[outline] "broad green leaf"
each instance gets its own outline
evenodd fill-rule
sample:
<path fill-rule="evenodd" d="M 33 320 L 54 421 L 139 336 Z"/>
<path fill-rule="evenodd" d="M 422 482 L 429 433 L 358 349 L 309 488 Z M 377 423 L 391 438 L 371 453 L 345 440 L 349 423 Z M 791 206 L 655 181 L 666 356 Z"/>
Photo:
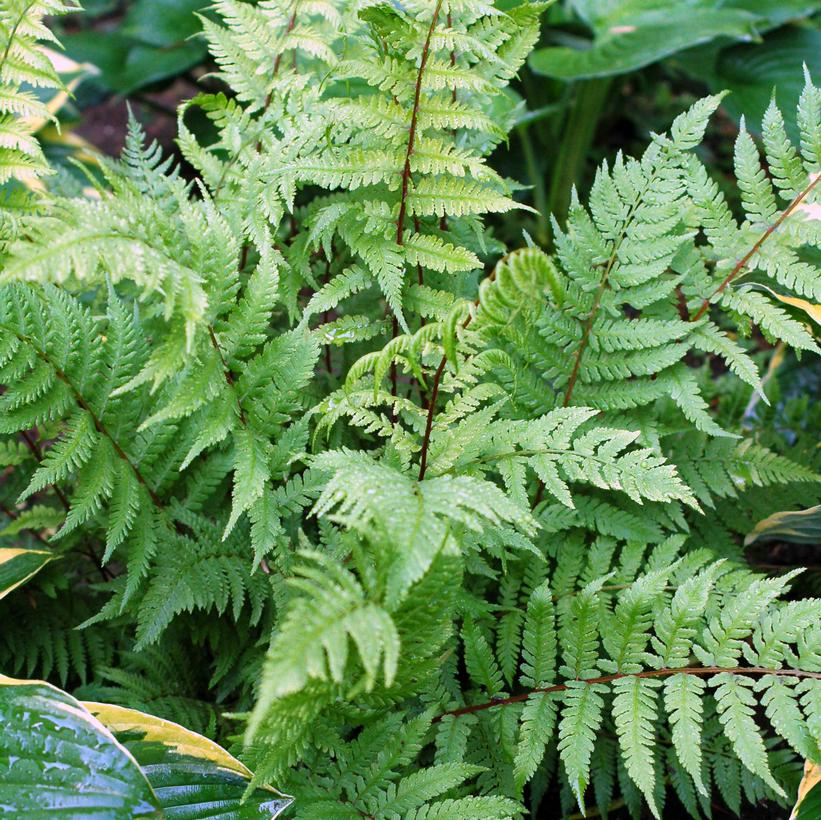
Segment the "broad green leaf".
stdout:
<path fill-rule="evenodd" d="M 0 548 L 0 599 L 30 579 L 55 557 L 53 553 L 46 550 L 40 550 L 16 548 Z"/>
<path fill-rule="evenodd" d="M 695 50 L 683 56 L 683 63 L 688 73 L 705 81 L 713 91 L 728 89 L 732 92 L 724 102 L 725 109 L 738 120 L 743 114 L 750 126 L 759 126 L 775 89 L 778 106 L 784 117 L 787 132 L 793 139 L 797 137 L 795 110 L 804 85 L 802 66 L 804 62 L 815 76 L 821 75 L 821 31 L 811 27 L 787 26 L 767 34 L 762 43 L 750 44 L 737 44 L 720 50 L 708 48 Z"/>
<path fill-rule="evenodd" d="M 803 800 L 798 809 L 797 820 L 816 820 L 821 814 L 821 785 L 816 785 Z"/>
<path fill-rule="evenodd" d="M 728 0 L 719 4 L 726 8 L 735 8 L 742 9 L 760 16 L 763 21 L 759 24 L 760 28 L 775 26 L 810 15 L 818 11 L 818 4 L 816 0 Z"/>
<path fill-rule="evenodd" d="M 122 22 L 122 31 L 143 43 L 163 48 L 173 47 L 182 43 L 192 36 L 199 34 L 201 27 L 197 13 L 203 11 L 209 4 L 203 0 L 137 0 L 128 6 L 128 10 Z"/>
<path fill-rule="evenodd" d="M 741 9 L 715 8 L 715 3 L 705 2 L 670 4 L 668 8 L 648 8 L 646 3 L 629 2 L 620 4 L 618 13 L 596 20 L 594 38 L 589 48 L 549 47 L 537 50 L 530 56 L 530 66 L 537 73 L 566 80 L 617 75 L 638 69 L 682 50 L 723 37 L 746 39 L 753 35 L 758 17 Z"/>
<path fill-rule="evenodd" d="M 88 76 L 96 73 L 96 69 L 89 64 L 80 64 L 60 52 L 44 47 L 41 52 L 47 57 L 63 80 L 65 84 L 63 88 L 51 89 L 45 94 L 41 94 L 43 108 L 39 115 L 33 115 L 26 118 L 26 122 L 33 132 L 40 132 L 51 122 L 55 122 L 54 118 L 69 100 L 72 94 L 83 80 Z M 45 134 L 37 133 L 42 138 Z M 69 133 L 72 129 L 66 128 Z"/>
<path fill-rule="evenodd" d="M 757 15 L 761 19 L 759 25 L 764 26 L 773 26 L 814 13 L 818 8 L 817 2 L 810 0 L 708 0 L 704 3 L 700 0 L 681 0 L 678 4 L 683 7 L 704 6 L 715 8 L 738 9 Z M 571 0 L 574 9 L 587 21 L 592 25 L 602 25 L 611 20 L 618 20 L 626 10 L 659 9 L 659 0 Z"/>
<path fill-rule="evenodd" d="M 777 512 L 758 522 L 753 530 L 745 537 L 745 545 L 751 544 L 758 540 L 780 540 L 795 543 L 818 543 L 821 539 L 821 504 L 805 510 Z"/>
<path fill-rule="evenodd" d="M 286 796 L 269 787 L 255 789 L 242 801 L 252 776 L 250 770 L 216 743 L 201 735 L 170 721 L 120 706 L 90 702 L 84 704 L 116 737 L 144 769 L 146 776 L 154 789 L 166 817 L 183 817 L 189 820 L 218 817 L 228 820 L 279 816 L 292 801 Z"/>
<path fill-rule="evenodd" d="M 157 799 L 145 776 L 132 756 L 97 719 L 72 697 L 44 681 L 18 680 L 0 675 L 0 719 L 3 729 L 0 739 L 0 806 L 12 816 L 22 818 L 48 818 L 56 815 L 77 818 L 117 820 L 135 817 L 162 817 Z"/>
<path fill-rule="evenodd" d="M 123 94 L 127 94 L 151 84 L 179 74 L 200 62 L 206 54 L 205 46 L 201 43 L 183 39 L 172 45 L 160 47 L 151 45 L 117 31 L 107 32 L 103 38 L 96 31 L 81 31 L 63 35 L 62 40 L 68 54 L 77 61 L 94 65 L 100 70 L 100 76 L 94 79 L 110 90 Z"/>
<path fill-rule="evenodd" d="M 812 820 L 821 815 L 821 766 L 805 761 L 803 777 L 799 786 L 797 799 L 789 820 Z"/>

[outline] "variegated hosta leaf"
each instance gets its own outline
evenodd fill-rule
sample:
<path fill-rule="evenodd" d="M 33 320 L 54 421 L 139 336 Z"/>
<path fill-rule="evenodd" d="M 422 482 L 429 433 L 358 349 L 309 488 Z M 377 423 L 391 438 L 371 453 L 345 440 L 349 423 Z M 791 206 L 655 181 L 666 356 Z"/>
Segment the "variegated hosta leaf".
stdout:
<path fill-rule="evenodd" d="M 190 820 L 218 817 L 228 820 L 279 816 L 292 800 L 268 786 L 247 792 L 253 773 L 218 744 L 171 721 L 115 705 L 80 702 L 45 681 L 17 680 L 0 675 L 0 715 L 4 728 L 0 745 L 0 805 L 6 815 L 29 818 L 49 817 L 56 813 L 74 818 L 184 817 Z"/>
<path fill-rule="evenodd" d="M 799 786 L 797 799 L 789 820 L 810 820 L 821 812 L 821 766 L 805 761 L 804 774 Z"/>
<path fill-rule="evenodd" d="M 139 763 L 156 793 L 160 805 L 167 817 L 184 817 L 190 819 L 219 817 L 228 820 L 241 820 L 245 818 L 276 818 L 291 804 L 291 799 L 269 787 L 255 789 L 244 799 L 252 775 L 251 771 L 219 745 L 205 737 L 170 721 L 135 710 L 110 704 L 84 703 L 91 713 L 107 727 Z"/>
<path fill-rule="evenodd" d="M 27 581 L 43 568 L 55 555 L 49 551 L 44 550 L 2 547 L 0 551 L 0 599 Z"/>
<path fill-rule="evenodd" d="M 0 805 L 3 815 L 20 818 L 44 818 L 58 816 L 106 820 L 137 817 L 162 817 L 157 798 L 144 774 L 133 757 L 114 737 L 108 729 L 68 694 L 43 681 L 17 680 L 0 675 L 0 720 L 4 728 L 0 736 Z"/>
<path fill-rule="evenodd" d="M 780 540 L 795 543 L 817 543 L 821 538 L 821 505 L 804 510 L 777 512 L 758 522 L 752 531 L 745 537 L 745 546 L 759 540 Z"/>

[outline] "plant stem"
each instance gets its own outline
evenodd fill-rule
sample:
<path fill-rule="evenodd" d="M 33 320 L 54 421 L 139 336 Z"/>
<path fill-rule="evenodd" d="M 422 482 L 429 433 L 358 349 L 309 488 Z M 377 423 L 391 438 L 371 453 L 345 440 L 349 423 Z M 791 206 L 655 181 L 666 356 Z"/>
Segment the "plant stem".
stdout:
<path fill-rule="evenodd" d="M 112 435 L 88 403 L 83 395 L 69 377 L 49 356 L 45 351 L 40 349 L 31 338 L 18 332 L 13 328 L 8 328 L 18 339 L 31 346 L 37 356 L 52 368 L 56 377 L 70 388 L 79 407 L 88 413 L 97 431 L 109 440 L 117 455 L 128 464 L 138 482 L 145 488 L 155 505 L 160 508 L 164 508 L 161 500 L 147 482 L 136 464 L 132 462 L 120 444 Z"/>
<path fill-rule="evenodd" d="M 612 82 L 610 78 L 597 78 L 579 82 L 576 86 L 575 100 L 570 110 L 570 114 L 566 123 L 561 144 L 554 165 L 547 211 L 553 214 L 560 223 L 564 223 L 567 217 L 570 199 L 570 192 L 574 184 L 578 184 L 585 161 L 593 141 L 602 109 L 607 97 Z"/>
<path fill-rule="evenodd" d="M 234 380 L 223 354 L 213 328 L 209 323 L 208 328 L 209 335 L 213 347 L 217 353 L 221 363 L 225 380 L 229 388 L 234 394 L 240 420 L 243 426 L 246 426 L 246 417 L 239 398 L 234 388 Z"/>
<path fill-rule="evenodd" d="M 575 358 L 573 367 L 563 401 L 563 407 L 567 407 L 570 403 L 578 377 L 583 356 L 588 344 L 593 324 L 597 315 L 606 286 L 608 277 L 616 256 L 616 250 L 613 254 L 594 298 L 594 302 L 583 329 L 583 334 Z"/>
<path fill-rule="evenodd" d="M 38 444 L 30 435 L 27 431 L 21 431 L 21 437 L 38 462 L 42 462 L 42 452 Z M 64 492 L 54 483 L 51 486 L 60 502 L 67 512 L 70 508 L 70 503 Z"/>
<path fill-rule="evenodd" d="M 414 150 L 421 96 L 422 83 L 424 73 L 430 53 L 430 44 L 444 0 L 438 0 L 432 18 L 422 52 L 416 79 L 414 98 L 402 176 L 400 206 L 396 224 L 396 244 L 401 247 L 404 243 L 404 229 L 407 212 L 407 203 L 411 174 L 411 160 Z M 398 394 L 398 378 L 396 365 L 392 362 L 390 370 L 391 392 L 395 398 Z M 396 338 L 399 330 L 398 321 L 394 315 L 392 325 L 392 338 Z M 396 420 L 395 409 L 391 409 L 391 420 L 394 424 Z M 420 267 L 418 274 L 421 284 L 423 280 Z"/>
<path fill-rule="evenodd" d="M 447 358 L 443 355 L 434 377 L 426 421 L 425 433 L 423 439 L 420 460 L 420 467 L 418 481 L 424 478 L 427 467 L 427 456 L 438 394 L 439 386 L 445 369 Z M 506 261 L 510 254 L 506 254 L 497 264 L 493 272 L 487 277 L 492 282 L 496 277 L 496 271 L 501 264 Z M 469 314 L 462 324 L 462 329 L 466 329 L 471 323 L 473 317 Z M 479 302 L 478 297 L 474 302 L 474 306 L 478 306 Z"/>
<path fill-rule="evenodd" d="M 644 192 L 640 192 L 637 197 L 624 221 L 619 238 L 614 241 L 613 248 L 604 270 L 600 284 L 595 295 L 593 304 L 584 326 L 582 338 L 576 353 L 574 363 L 563 402 L 563 407 L 569 406 L 578 377 L 583 356 L 588 344 L 593 325 L 599 310 L 603 296 L 608 284 L 609 277 L 616 262 L 621 245 L 627 233 L 628 228 L 635 214 L 641 203 Z"/>
<path fill-rule="evenodd" d="M 0 503 L 0 511 L 4 513 L 10 520 L 15 521 L 19 518 L 19 514 L 4 504 Z M 49 542 L 35 529 L 27 527 L 26 529 L 42 544 L 45 546 L 50 547 Z"/>
<path fill-rule="evenodd" d="M 427 458 L 433 422 L 438 395 L 439 388 L 446 364 L 446 356 L 443 356 L 435 374 L 429 399 L 427 417 L 421 453 L 418 480 L 421 481 L 424 479 L 427 467 Z"/>
<path fill-rule="evenodd" d="M 286 30 L 286 36 L 292 32 L 295 26 L 297 12 L 297 8 L 299 4 L 299 0 L 294 0 L 293 9 Z M 273 68 L 273 76 L 276 77 L 278 73 L 284 52 L 280 50 L 275 60 Z M 270 102 L 270 93 L 266 99 L 266 109 Z M 294 50 L 294 67 L 296 70 L 296 50 Z"/>
<path fill-rule="evenodd" d="M 547 246 L 551 240 L 551 236 L 549 218 L 550 206 L 542 172 L 540 171 L 533 143 L 530 137 L 528 125 L 524 124 L 517 127 L 517 134 L 520 140 L 527 173 L 528 180 L 533 189 L 533 202 L 538 213 L 537 220 L 536 239 L 538 243 Z"/>
<path fill-rule="evenodd" d="M 78 548 L 78 551 L 92 562 L 104 581 L 110 581 L 114 576 L 102 563 L 99 557 L 91 545 L 87 544 L 84 550 Z M 50 542 L 39 532 L 36 529 L 29 527 L 24 528 L 33 535 L 39 542 L 52 551 Z M 19 516 L 16 512 L 9 508 L 4 504 L 0 504 L 0 509 L 7 517 L 13 521 L 17 520 Z"/>
<path fill-rule="evenodd" d="M 774 669 L 759 667 L 738 667 L 734 668 L 718 667 L 685 667 L 683 668 L 664 668 L 631 674 L 619 673 L 578 681 L 585 684 L 604 684 L 625 678 L 654 678 L 667 677 L 677 674 L 685 674 L 701 676 L 725 673 L 740 675 L 774 675 L 784 677 L 821 679 L 821 673 L 794 669 Z M 478 712 L 497 707 L 525 701 L 534 694 L 548 694 L 568 690 L 568 684 L 558 684 L 553 686 L 534 689 L 512 696 L 456 709 L 439 714 L 433 720 L 434 724 L 449 716 L 457 717 Z"/>
<path fill-rule="evenodd" d="M 438 0 L 433 15 L 423 48 L 416 80 L 413 106 L 404 165 L 402 173 L 402 180 L 399 212 L 396 225 L 396 244 L 403 245 L 404 237 L 404 227 L 407 210 L 407 201 L 411 172 L 411 159 L 414 150 L 419 110 L 421 102 L 421 93 L 423 77 L 430 52 L 430 44 L 441 9 L 443 0 Z"/>
<path fill-rule="evenodd" d="M 707 311 L 713 299 L 724 291 L 740 273 L 744 270 L 751 259 L 769 238 L 797 208 L 819 182 L 821 178 L 821 172 L 812 176 L 809 183 L 793 200 L 774 223 L 765 230 L 750 250 L 734 267 L 730 273 L 710 296 L 705 299 L 696 314 L 692 317 L 692 321 L 698 321 Z"/>

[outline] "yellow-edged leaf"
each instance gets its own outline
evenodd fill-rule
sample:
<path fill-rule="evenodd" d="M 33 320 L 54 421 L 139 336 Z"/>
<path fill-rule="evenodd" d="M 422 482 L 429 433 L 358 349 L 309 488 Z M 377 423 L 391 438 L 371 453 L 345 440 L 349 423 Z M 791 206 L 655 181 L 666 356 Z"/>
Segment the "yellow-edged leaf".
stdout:
<path fill-rule="evenodd" d="M 150 782 L 155 788 L 161 806 L 193 820 L 218 816 L 227 820 L 242 820 L 262 817 L 275 818 L 291 804 L 291 798 L 268 786 L 249 789 L 253 774 L 246 766 L 213 741 L 174 722 L 135 710 L 115 705 L 88 702 L 83 704 L 101 723 L 105 725 L 142 766 Z"/>
<path fill-rule="evenodd" d="M 50 561 L 55 557 L 54 553 L 46 550 L 40 550 L 17 548 L 0 548 L 0 600 L 13 590 L 23 584 L 37 573 Z"/>
<path fill-rule="evenodd" d="M 51 62 L 58 74 L 63 75 L 73 75 L 63 87 L 57 90 L 45 104 L 45 108 L 51 117 L 39 116 L 24 118 L 23 120 L 30 130 L 35 133 L 45 126 L 50 119 L 54 122 L 57 113 L 68 101 L 73 92 L 86 77 L 95 74 L 99 74 L 99 70 L 94 66 L 88 63 L 78 63 L 67 56 L 51 49 L 41 47 L 41 51 Z"/>
<path fill-rule="evenodd" d="M 19 680 L 0 675 L 0 770 L 0 803 L 4 816 L 23 818 L 58 816 L 102 820 L 125 817 L 163 817 L 157 798 L 135 759 L 102 723 L 94 717 L 74 698 L 47 682 L 35 680 Z"/>
<path fill-rule="evenodd" d="M 815 304 L 801 298 L 783 295 L 776 292 L 765 286 L 759 286 L 768 291 L 777 299 L 781 302 L 801 310 L 807 314 L 815 323 L 821 325 L 821 305 Z"/>
<path fill-rule="evenodd" d="M 779 539 L 792 542 L 805 543 L 816 543 L 821 541 L 821 504 L 805 510 L 777 512 L 758 522 L 754 528 L 745 538 L 745 546 L 763 538 L 768 540 Z"/>
<path fill-rule="evenodd" d="M 809 761 L 805 761 L 803 777 L 799 785 L 797 800 L 790 816 L 790 820 L 796 820 L 799 815 L 799 810 L 802 803 L 807 796 L 821 781 L 821 765 L 815 764 Z"/>
<path fill-rule="evenodd" d="M 160 743 L 177 753 L 209 761 L 219 767 L 236 773 L 250 779 L 253 773 L 243 764 L 215 742 L 174 722 L 139 711 L 117 705 L 94 702 L 84 702 L 84 706 L 110 729 L 114 734 L 139 732 L 143 741 Z"/>

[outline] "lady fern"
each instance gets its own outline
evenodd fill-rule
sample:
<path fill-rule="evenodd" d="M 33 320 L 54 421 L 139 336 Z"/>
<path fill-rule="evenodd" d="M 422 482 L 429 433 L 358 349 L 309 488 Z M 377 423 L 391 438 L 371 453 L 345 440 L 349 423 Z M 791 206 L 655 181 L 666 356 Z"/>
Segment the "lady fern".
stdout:
<path fill-rule="evenodd" d="M 44 22 L 44 17 L 60 15 L 77 10 L 76 6 L 64 4 L 58 0 L 7 0 L 0 8 L 0 84 L 3 90 L 0 98 L 0 183 L 31 180 L 51 172 L 30 125 L 32 119 L 53 119 L 51 114 L 34 92 L 40 88 L 62 88 L 62 84 L 49 56 L 36 46 L 40 40 L 55 43 L 56 39 Z"/>
<path fill-rule="evenodd" d="M 121 161 L 101 161 L 93 196 L 44 195 L 4 224 L 0 321 L 2 537 L 17 548 L 45 547 L 59 557 L 3 603 L 2 664 L 222 735 L 238 733 L 223 713 L 239 718 L 257 783 L 273 781 L 294 793 L 297 818 L 502 818 L 595 804 L 603 814 L 618 793 L 632 815 L 662 815 L 674 796 L 694 818 L 720 798 L 736 813 L 744 799 L 784 801 L 794 785 L 797 759 L 819 756 L 818 601 L 787 597 L 795 572 L 769 579 L 746 564 L 741 543 L 753 516 L 817 502 L 817 465 L 796 461 L 747 432 L 741 416 L 751 393 L 769 399 L 750 331 L 809 355 L 819 352 L 811 331 L 772 299 L 770 292 L 817 300 L 821 278 L 806 249 L 817 245 L 819 92 L 808 75 L 799 108 L 800 149 L 791 145 L 774 102 L 762 127 L 765 167 L 754 138 L 742 127 L 734 156 L 743 214 L 740 224 L 696 152 L 720 95 L 695 103 L 637 159 L 620 156 L 599 169 L 586 206 L 575 193 L 566 226 L 555 225 L 555 253 L 503 247 L 484 218 L 523 207 L 488 159 L 514 122 L 508 87 L 537 37 L 543 4 L 416 0 L 401 3 L 220 0 L 202 27 L 228 93 L 201 94 L 179 108 L 179 146 L 197 177 L 189 182 L 132 123 Z M 35 83 L 41 6 L 2 12 L 7 55 L 30 55 L 28 75 L 0 71 L 4 97 L 19 99 L 21 82 Z M 186 120 L 194 106 L 212 119 L 217 137 L 203 145 Z M 22 133 L 24 108 L 9 104 L 6 128 Z"/>

